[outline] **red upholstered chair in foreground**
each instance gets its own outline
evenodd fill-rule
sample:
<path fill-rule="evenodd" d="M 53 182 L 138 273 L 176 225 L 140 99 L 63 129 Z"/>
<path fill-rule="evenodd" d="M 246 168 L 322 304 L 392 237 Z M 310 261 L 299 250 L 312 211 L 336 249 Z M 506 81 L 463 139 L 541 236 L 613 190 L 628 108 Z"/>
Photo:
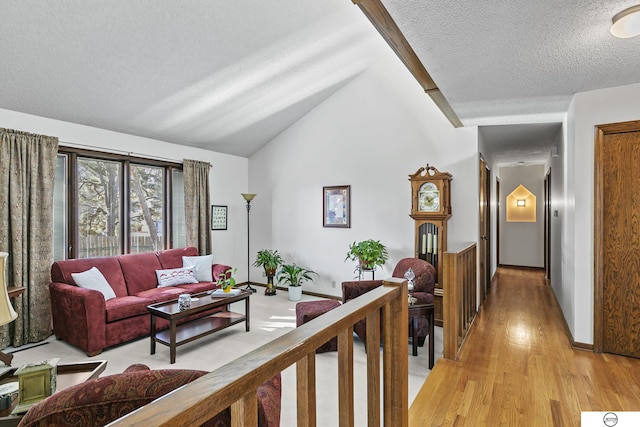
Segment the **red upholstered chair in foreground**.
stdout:
<path fill-rule="evenodd" d="M 413 269 L 415 274 L 413 295 L 417 300 L 416 304 L 422 304 L 433 303 L 435 283 L 435 268 L 428 262 L 418 258 L 404 258 L 399 261 L 392 274 L 392 277 L 403 278 L 405 273 L 409 268 Z M 382 280 L 357 280 L 355 281 L 347 281 L 342 283 L 342 288 L 343 304 L 373 289 L 382 285 Z M 420 319 L 418 325 L 418 345 L 423 347 L 425 339 L 429 333 L 429 325 L 427 319 Z M 366 324 L 364 319 L 354 325 L 354 332 L 366 343 Z"/>
<path fill-rule="evenodd" d="M 18 426 L 36 426 L 40 427 L 63 426 L 91 427 L 103 426 L 208 373 L 204 371 L 178 369 L 150 370 L 146 365 L 132 365 L 123 373 L 98 378 L 66 389 L 54 394 L 31 408 L 22 419 Z M 280 426 L 281 400 L 281 379 L 278 375 L 257 388 L 259 426 L 276 427 Z M 220 427 L 231 426 L 230 409 L 228 408 L 202 425 L 209 427 Z"/>

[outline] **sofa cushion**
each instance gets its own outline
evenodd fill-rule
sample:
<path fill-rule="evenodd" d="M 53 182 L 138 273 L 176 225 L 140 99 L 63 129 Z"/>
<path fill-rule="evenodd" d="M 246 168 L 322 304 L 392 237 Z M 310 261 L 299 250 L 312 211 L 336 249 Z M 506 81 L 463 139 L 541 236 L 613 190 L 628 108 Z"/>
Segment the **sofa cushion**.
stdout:
<path fill-rule="evenodd" d="M 106 301 L 115 298 L 116 296 L 113 290 L 98 268 L 94 267 L 86 271 L 78 273 L 72 273 L 71 275 L 78 286 L 84 288 L 98 291 L 102 293 Z"/>
<path fill-rule="evenodd" d="M 52 264 L 51 271 L 52 282 L 66 283 L 77 286 L 71 274 L 86 271 L 93 267 L 97 267 L 105 278 L 113 290 L 116 296 L 119 297 L 128 295 L 125 281 L 120 264 L 116 257 L 97 257 L 95 258 L 90 258 L 63 260 L 57 261 Z"/>
<path fill-rule="evenodd" d="M 139 292 L 136 296 L 147 299 L 151 299 L 155 302 L 160 302 L 167 301 L 173 299 L 177 300 L 179 295 L 185 293 L 185 290 L 180 287 L 163 287 L 161 288 L 154 288 Z"/>
<path fill-rule="evenodd" d="M 163 287 L 179 285 L 184 284 L 189 284 L 198 283 L 195 277 L 195 273 L 193 268 L 185 267 L 184 268 L 180 268 L 160 270 L 156 270 L 156 274 L 158 282 L 158 288 Z"/>
<path fill-rule="evenodd" d="M 212 269 L 213 261 L 213 255 L 209 255 L 188 257 L 186 256 L 182 258 L 183 267 L 189 267 L 193 266 L 196 275 L 196 279 L 201 282 L 209 282 L 213 281 Z"/>
<path fill-rule="evenodd" d="M 156 302 L 152 299 L 135 296 L 126 296 L 124 297 L 115 298 L 106 302 L 105 306 L 106 312 L 106 322 L 112 322 L 131 317 L 138 316 L 143 313 L 147 313 L 147 306 Z"/>
<path fill-rule="evenodd" d="M 204 292 L 217 289 L 218 287 L 215 282 L 200 282 L 193 284 L 180 284 L 175 287 L 181 288 L 184 292 L 192 294 Z"/>
<path fill-rule="evenodd" d="M 163 269 L 169 269 L 178 268 L 183 266 L 182 259 L 183 256 L 199 256 L 197 248 L 193 247 L 186 247 L 182 248 L 170 249 L 166 250 L 157 252 L 157 256 L 161 264 Z"/>
<path fill-rule="evenodd" d="M 141 292 L 157 286 L 157 277 L 154 271 L 163 269 L 155 253 L 139 253 L 137 254 L 129 254 L 116 256 L 119 262 L 126 282 L 129 295 L 136 295 Z"/>

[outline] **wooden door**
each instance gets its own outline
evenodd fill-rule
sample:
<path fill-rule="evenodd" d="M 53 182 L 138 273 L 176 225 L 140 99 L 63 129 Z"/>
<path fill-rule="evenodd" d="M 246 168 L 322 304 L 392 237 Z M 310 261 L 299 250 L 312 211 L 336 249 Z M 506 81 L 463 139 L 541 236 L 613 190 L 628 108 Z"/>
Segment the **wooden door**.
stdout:
<path fill-rule="evenodd" d="M 640 163 L 640 121 L 620 124 L 598 126 L 596 139 L 595 190 L 595 237 L 594 241 L 595 267 L 595 335 L 594 346 L 597 351 L 640 357 L 640 179 L 637 168 Z"/>
<path fill-rule="evenodd" d="M 496 185 L 495 189 L 496 197 L 496 210 L 495 208 L 496 216 L 495 222 L 496 224 L 496 240 L 495 238 L 496 246 L 496 257 L 497 267 L 501 266 L 500 265 L 500 213 L 501 205 L 500 180 L 496 176 Z"/>
<path fill-rule="evenodd" d="M 551 170 L 549 170 L 544 181 L 544 201 L 545 205 L 544 214 L 544 258 L 545 278 L 549 281 L 551 278 Z"/>
<path fill-rule="evenodd" d="M 479 167 L 480 178 L 479 181 L 479 227 L 480 233 L 479 240 L 480 286 L 480 298 L 479 302 L 481 305 L 485 298 L 487 290 L 490 284 L 491 272 L 490 259 L 491 255 L 490 250 L 490 219 L 489 215 L 490 185 L 490 172 L 485 161 L 481 157 Z"/>

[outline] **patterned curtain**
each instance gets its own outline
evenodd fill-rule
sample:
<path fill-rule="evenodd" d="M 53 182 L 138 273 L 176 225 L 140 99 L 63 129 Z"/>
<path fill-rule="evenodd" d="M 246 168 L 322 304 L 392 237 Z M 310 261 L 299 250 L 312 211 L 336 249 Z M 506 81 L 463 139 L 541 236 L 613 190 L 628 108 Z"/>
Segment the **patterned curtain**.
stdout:
<path fill-rule="evenodd" d="M 53 201 L 56 159 L 58 147 L 58 138 L 33 134 L 0 128 L 0 250 L 10 253 L 7 264 L 9 286 L 23 286 L 27 289 L 22 295 L 13 299 L 12 304 L 19 317 L 7 326 L 0 328 L 0 347 L 4 348 L 10 345 L 19 346 L 29 342 L 40 341 L 51 335 L 51 314 L 48 287 L 53 256 Z M 14 329 L 13 342 L 10 338 L 10 327 Z"/>
<path fill-rule="evenodd" d="M 197 247 L 200 255 L 211 254 L 210 205 L 209 175 L 211 164 L 206 162 L 184 159 L 183 164 L 185 205 L 186 241 L 187 245 Z"/>

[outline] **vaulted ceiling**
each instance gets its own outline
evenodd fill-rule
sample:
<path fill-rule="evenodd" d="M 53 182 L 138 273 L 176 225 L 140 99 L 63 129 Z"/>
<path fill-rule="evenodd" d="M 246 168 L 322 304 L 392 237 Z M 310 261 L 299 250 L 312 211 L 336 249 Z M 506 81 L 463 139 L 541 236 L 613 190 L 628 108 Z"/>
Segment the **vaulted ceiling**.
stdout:
<path fill-rule="evenodd" d="M 175 0 L 59 0 L 55 1 L 11 0 L 2 2 L 0 17 L 0 108 L 22 112 L 247 157 L 379 59 L 390 49 L 366 17 L 350 0 Z M 636 1 L 546 0 L 532 1 L 381 0 L 465 127 L 560 122 L 574 93 L 640 82 L 640 38 L 620 40 L 611 36 L 608 29 L 613 15 Z M 521 132 L 525 127 L 513 126 L 492 129 L 502 135 Z"/>

